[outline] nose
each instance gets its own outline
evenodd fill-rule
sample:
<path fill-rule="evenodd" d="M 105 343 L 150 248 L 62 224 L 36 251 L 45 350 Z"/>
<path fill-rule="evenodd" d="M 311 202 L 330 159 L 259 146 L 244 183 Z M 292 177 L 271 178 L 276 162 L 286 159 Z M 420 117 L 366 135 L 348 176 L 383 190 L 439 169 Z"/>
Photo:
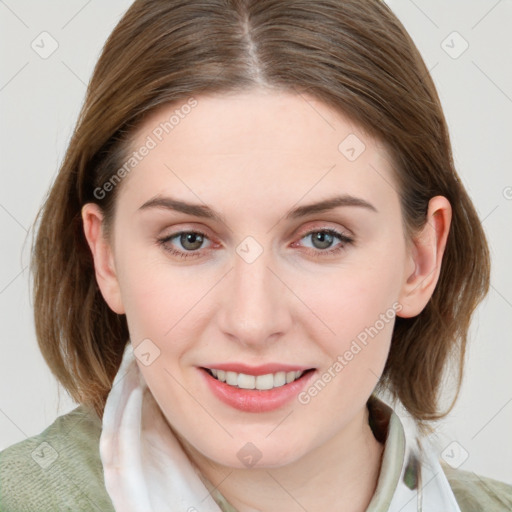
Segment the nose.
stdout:
<path fill-rule="evenodd" d="M 254 348 L 262 348 L 275 341 L 289 330 L 292 324 L 290 306 L 291 294 L 274 268 L 271 255 L 268 251 L 264 251 L 255 261 L 249 263 L 237 254 L 234 255 L 233 267 L 224 280 L 218 315 L 220 328 L 225 335 L 231 337 L 244 346 Z"/>

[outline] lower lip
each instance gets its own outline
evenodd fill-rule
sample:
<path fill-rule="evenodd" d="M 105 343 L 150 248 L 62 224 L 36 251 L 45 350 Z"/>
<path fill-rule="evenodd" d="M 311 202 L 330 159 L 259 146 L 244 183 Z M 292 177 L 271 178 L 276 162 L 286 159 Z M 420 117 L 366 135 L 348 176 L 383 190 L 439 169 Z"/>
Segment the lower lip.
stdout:
<path fill-rule="evenodd" d="M 275 410 L 280 408 L 294 399 L 307 385 L 315 373 L 315 371 L 309 371 L 294 382 L 275 388 L 269 390 L 243 389 L 229 385 L 216 379 L 205 370 L 201 368 L 198 370 L 201 372 L 213 394 L 224 403 L 236 409 L 246 412 L 266 412 Z"/>

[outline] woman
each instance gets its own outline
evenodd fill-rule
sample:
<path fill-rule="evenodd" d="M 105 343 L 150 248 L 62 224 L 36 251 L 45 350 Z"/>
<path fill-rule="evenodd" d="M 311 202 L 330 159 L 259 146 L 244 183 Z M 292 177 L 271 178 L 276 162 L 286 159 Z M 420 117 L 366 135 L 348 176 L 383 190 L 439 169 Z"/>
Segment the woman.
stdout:
<path fill-rule="evenodd" d="M 489 287 L 489 256 L 484 234 L 472 204 L 454 169 L 447 128 L 435 87 L 412 40 L 385 4 L 379 1 L 136 1 L 112 33 L 96 66 L 84 106 L 61 169 L 41 213 L 33 260 L 36 328 L 41 351 L 53 372 L 80 406 L 40 434 L 1 452 L 0 510 L 241 511 L 263 510 L 426 511 L 508 510 L 512 505 L 512 486 L 450 468 L 429 441 L 430 423 L 448 414 L 437 405 L 443 371 L 452 358 L 462 362 L 472 313 Z M 407 435 L 396 413 L 377 394 L 387 392 L 411 414 L 418 430 Z"/>

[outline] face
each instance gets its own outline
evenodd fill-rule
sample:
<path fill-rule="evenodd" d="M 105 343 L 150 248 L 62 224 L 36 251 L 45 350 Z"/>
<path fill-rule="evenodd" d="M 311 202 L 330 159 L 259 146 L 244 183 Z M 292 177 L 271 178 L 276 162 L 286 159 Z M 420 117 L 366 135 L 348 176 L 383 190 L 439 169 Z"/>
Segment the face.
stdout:
<path fill-rule="evenodd" d="M 141 344 L 151 353 L 149 365 L 136 361 L 165 418 L 179 436 L 213 462 L 243 468 L 244 450 L 260 457 L 259 466 L 285 466 L 314 450 L 359 421 L 366 402 L 382 372 L 389 351 L 395 311 L 399 311 L 407 280 L 414 268 L 404 236 L 399 200 L 389 156 L 383 147 L 340 114 L 309 96 L 255 90 L 240 94 L 196 97 L 192 107 L 166 106 L 146 119 L 133 142 L 134 152 L 145 146 L 150 148 L 123 179 L 117 200 L 112 240 L 112 265 L 118 300 L 103 284 L 102 290 L 111 307 L 126 316 L 134 349 Z M 329 209 L 309 206 L 334 199 Z M 205 369 L 221 370 L 216 378 Z M 227 376 L 229 384 L 217 379 Z"/>

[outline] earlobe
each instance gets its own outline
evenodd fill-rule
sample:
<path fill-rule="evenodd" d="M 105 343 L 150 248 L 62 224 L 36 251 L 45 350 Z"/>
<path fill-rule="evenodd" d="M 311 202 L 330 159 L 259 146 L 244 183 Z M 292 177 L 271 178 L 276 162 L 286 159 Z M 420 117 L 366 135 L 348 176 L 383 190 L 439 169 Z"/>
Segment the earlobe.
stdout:
<path fill-rule="evenodd" d="M 402 292 L 399 301 L 403 305 L 398 316 L 406 318 L 417 316 L 425 307 L 433 294 L 440 275 L 442 260 L 445 249 L 451 222 L 452 210 L 449 202 L 444 196 L 436 196 L 430 200 L 425 224 L 421 231 L 414 236 L 409 254 L 409 267 L 406 271 Z"/>
<path fill-rule="evenodd" d="M 113 251 L 109 242 L 104 236 L 102 227 L 103 219 L 103 213 L 100 207 L 93 203 L 87 203 L 83 207 L 81 212 L 85 236 L 92 254 L 95 270 L 95 276 L 99 287 L 103 297 L 111 309 L 118 314 L 124 314 L 125 311 L 122 303 L 119 284 L 115 269 Z"/>

